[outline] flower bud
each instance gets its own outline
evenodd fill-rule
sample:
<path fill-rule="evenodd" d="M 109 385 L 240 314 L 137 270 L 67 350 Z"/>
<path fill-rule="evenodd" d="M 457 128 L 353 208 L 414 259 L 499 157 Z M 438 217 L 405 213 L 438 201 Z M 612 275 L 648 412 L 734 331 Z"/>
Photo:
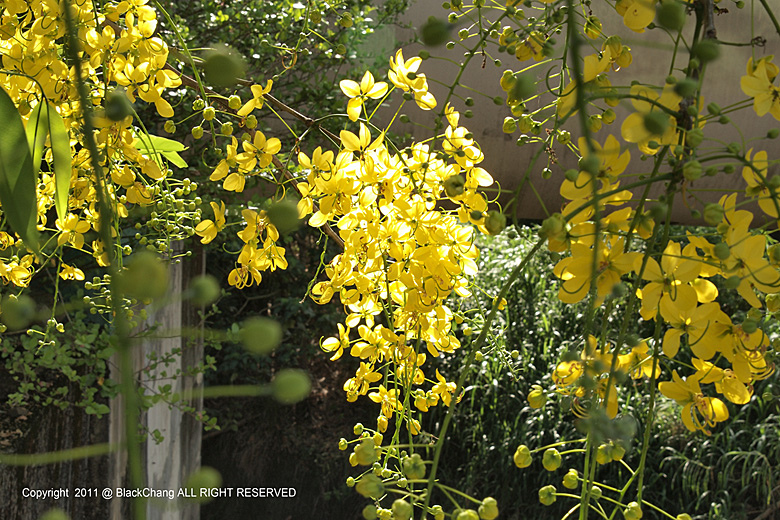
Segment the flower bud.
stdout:
<path fill-rule="evenodd" d="M 711 226 L 715 226 L 720 223 L 723 219 L 725 212 L 724 208 L 720 205 L 716 203 L 710 203 L 705 206 L 703 213 L 704 220 Z"/>
<path fill-rule="evenodd" d="M 496 499 L 492 497 L 486 497 L 482 502 L 478 509 L 479 518 L 483 520 L 493 520 L 499 516 L 499 512 Z"/>
<path fill-rule="evenodd" d="M 600 464 L 606 464 L 612 460 L 611 447 L 607 444 L 603 444 L 598 447 L 596 455 L 596 461 Z"/>
<path fill-rule="evenodd" d="M 528 401 L 531 408 L 538 409 L 542 407 L 546 404 L 547 397 L 543 389 L 540 385 L 533 385 L 531 391 L 528 395 Z"/>
<path fill-rule="evenodd" d="M 419 480 L 424 478 L 426 473 L 426 468 L 424 462 L 419 454 L 415 453 L 408 457 L 402 459 L 402 464 L 403 472 L 409 480 Z"/>
<path fill-rule="evenodd" d="M 554 471 L 558 469 L 562 463 L 562 459 L 561 455 L 557 449 L 553 448 L 549 448 L 544 452 L 543 459 L 543 464 L 544 468 L 548 471 Z"/>
<path fill-rule="evenodd" d="M 549 485 L 541 488 L 538 493 L 539 495 L 539 501 L 544 505 L 548 506 L 553 504 L 557 500 L 556 493 L 556 489 L 553 485 Z"/>
<path fill-rule="evenodd" d="M 513 457 L 513 461 L 518 468 L 524 468 L 529 466 L 532 462 L 532 456 L 529 448 L 525 445 L 520 445 L 516 450 Z"/>
<path fill-rule="evenodd" d="M 702 174 L 702 166 L 700 162 L 696 160 L 691 160 L 686 163 L 683 167 L 683 175 L 688 181 L 692 181 L 696 180 L 700 178 Z"/>
<path fill-rule="evenodd" d="M 568 489 L 576 489 L 579 484 L 578 473 L 576 469 L 570 469 L 567 473 L 563 478 L 563 486 Z"/>
<path fill-rule="evenodd" d="M 627 508 L 623 512 L 625 520 L 640 520 L 643 515 L 641 508 L 637 502 L 633 501 L 628 504 Z"/>
<path fill-rule="evenodd" d="M 507 134 L 511 134 L 517 130 L 517 125 L 515 119 L 512 117 L 505 117 L 502 127 L 502 131 Z"/>
<path fill-rule="evenodd" d="M 394 501 L 392 505 L 393 520 L 409 520 L 412 516 L 414 511 L 413 507 L 410 503 L 403 499 L 398 498 Z"/>

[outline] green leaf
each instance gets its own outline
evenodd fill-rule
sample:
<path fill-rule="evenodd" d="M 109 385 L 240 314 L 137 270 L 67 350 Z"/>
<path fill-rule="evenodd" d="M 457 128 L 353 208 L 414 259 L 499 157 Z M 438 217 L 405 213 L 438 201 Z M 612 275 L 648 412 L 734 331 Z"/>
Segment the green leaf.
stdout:
<path fill-rule="evenodd" d="M 42 159 L 45 142 L 48 135 L 48 106 L 44 101 L 35 106 L 30 113 L 26 130 L 26 134 L 28 147 L 32 152 L 32 163 L 36 175 L 39 170 Z"/>
<path fill-rule="evenodd" d="M 61 117 L 53 107 L 49 112 L 49 126 L 51 141 L 53 160 L 53 167 L 55 178 L 55 203 L 57 215 L 60 220 L 64 221 L 67 211 L 71 177 L 71 159 L 70 136 Z"/>
<path fill-rule="evenodd" d="M 135 141 L 134 146 L 142 152 L 154 153 L 169 152 L 177 152 L 185 150 L 186 148 L 183 144 L 163 137 L 152 135 L 147 135 L 140 139 Z"/>
<path fill-rule="evenodd" d="M 169 161 L 176 166 L 180 168 L 184 168 L 188 166 L 185 160 L 177 153 L 172 151 L 170 152 L 162 152 L 162 155 Z"/>
<path fill-rule="evenodd" d="M 153 135 L 147 135 L 135 141 L 134 146 L 142 153 L 148 155 L 161 155 L 173 164 L 181 168 L 187 167 L 187 163 L 183 159 L 177 152 L 185 150 L 185 146 L 179 142 L 162 137 Z"/>
<path fill-rule="evenodd" d="M 37 252 L 38 248 L 36 227 L 37 217 L 36 191 L 37 177 L 22 120 L 13 102 L 4 89 L 0 88 L 0 126 L 3 130 L 0 134 L 0 204 L 10 226 L 22 239 L 27 246 Z"/>

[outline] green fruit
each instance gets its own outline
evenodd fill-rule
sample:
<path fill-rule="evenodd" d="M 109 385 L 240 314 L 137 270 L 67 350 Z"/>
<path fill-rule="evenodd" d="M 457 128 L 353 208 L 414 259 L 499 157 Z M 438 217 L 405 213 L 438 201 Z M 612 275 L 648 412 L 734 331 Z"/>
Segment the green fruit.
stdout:
<path fill-rule="evenodd" d="M 7 328 L 12 331 L 25 329 L 35 317 L 36 313 L 36 304 L 32 298 L 25 294 L 18 296 L 6 295 L 3 299 L 0 309 L 2 312 L 0 318 Z"/>
<path fill-rule="evenodd" d="M 737 289 L 741 283 L 741 277 L 737 276 L 738 275 L 734 275 L 729 277 L 725 280 L 725 284 L 724 284 L 727 289 L 732 290 Z"/>
<path fill-rule="evenodd" d="M 206 306 L 217 300 L 221 293 L 220 285 L 216 278 L 210 275 L 201 275 L 192 280 L 187 291 L 190 301 L 197 306 Z"/>
<path fill-rule="evenodd" d="M 758 330 L 758 322 L 753 319 L 745 319 L 742 324 L 742 328 L 745 333 L 750 334 Z"/>
<path fill-rule="evenodd" d="M 213 498 L 206 496 L 201 496 L 200 489 L 209 489 L 222 487 L 222 478 L 220 472 L 213 468 L 208 466 L 203 466 L 191 474 L 190 474 L 186 481 L 185 486 L 194 490 L 194 501 L 204 503 L 209 501 Z"/>
<path fill-rule="evenodd" d="M 508 92 L 508 100 L 510 103 L 519 102 L 534 96 L 536 92 L 536 82 L 530 73 L 523 73 L 515 76 L 515 80 L 511 88 Z"/>
<path fill-rule="evenodd" d="M 240 332 L 240 336 L 245 348 L 250 352 L 261 355 L 267 355 L 280 345 L 283 335 L 282 326 L 276 321 L 272 319 L 264 317 L 252 317 L 244 322 Z"/>
<path fill-rule="evenodd" d="M 280 234 L 285 235 L 297 230 L 301 226 L 301 221 L 296 203 L 288 199 L 284 199 L 272 205 L 267 209 L 267 216 L 269 220 L 276 228 Z"/>
<path fill-rule="evenodd" d="M 218 44 L 204 53 L 202 68 L 206 81 L 210 84 L 216 87 L 230 87 L 236 85 L 240 79 L 244 76 L 246 68 L 245 61 L 238 51 L 227 45 L 223 44 Z"/>
<path fill-rule="evenodd" d="M 168 267 L 155 253 L 144 251 L 130 257 L 127 269 L 121 275 L 120 283 L 127 295 L 142 300 L 159 298 L 165 295 L 168 289 Z"/>
<path fill-rule="evenodd" d="M 651 134 L 657 136 L 663 135 L 668 127 L 669 123 L 669 116 L 665 113 L 658 110 L 647 112 L 643 117 L 643 124 L 646 130 Z"/>
<path fill-rule="evenodd" d="M 309 377 L 303 370 L 297 369 L 282 369 L 277 374 L 271 384 L 273 397 L 280 403 L 289 405 L 297 403 L 303 400 L 309 395 L 311 388 L 311 382 Z"/>
<path fill-rule="evenodd" d="M 490 210 L 487 214 L 484 224 L 485 228 L 490 235 L 494 236 L 499 234 L 505 229 L 506 225 L 506 217 L 500 212 L 496 210 Z"/>
<path fill-rule="evenodd" d="M 112 121 L 121 121 L 133 113 L 133 108 L 124 88 L 117 88 L 108 93 L 105 100 L 105 116 Z"/>
<path fill-rule="evenodd" d="M 713 248 L 714 256 L 721 260 L 726 260 L 730 255 L 730 250 L 729 245 L 725 242 L 720 242 Z"/>
<path fill-rule="evenodd" d="M 671 31 L 679 31 L 684 26 L 685 20 L 685 7 L 680 3 L 674 0 L 667 0 L 658 4 L 656 10 L 656 20 L 659 25 Z"/>
<path fill-rule="evenodd" d="M 716 203 L 710 203 L 705 206 L 703 213 L 703 216 L 706 223 L 712 226 L 716 226 L 723 220 L 725 213 L 724 208 L 720 205 Z"/>
<path fill-rule="evenodd" d="M 428 46 L 438 46 L 444 44 L 449 38 L 452 26 L 446 21 L 431 15 L 421 28 L 420 35 L 422 42 Z"/>
<path fill-rule="evenodd" d="M 447 178 L 444 182 L 444 189 L 447 196 L 451 198 L 456 198 L 464 193 L 465 182 L 464 178 L 460 175 L 454 175 Z"/>
<path fill-rule="evenodd" d="M 720 47 L 716 40 L 712 39 L 704 39 L 697 42 L 692 49 L 692 55 L 699 59 L 703 65 L 716 60 L 720 55 Z"/>
<path fill-rule="evenodd" d="M 65 512 L 60 509 L 50 509 L 40 516 L 39 520 L 70 520 L 70 518 Z"/>
<path fill-rule="evenodd" d="M 684 79 L 677 82 L 674 87 L 674 92 L 683 97 L 690 97 L 696 94 L 696 92 L 698 89 L 698 83 L 690 79 Z"/>

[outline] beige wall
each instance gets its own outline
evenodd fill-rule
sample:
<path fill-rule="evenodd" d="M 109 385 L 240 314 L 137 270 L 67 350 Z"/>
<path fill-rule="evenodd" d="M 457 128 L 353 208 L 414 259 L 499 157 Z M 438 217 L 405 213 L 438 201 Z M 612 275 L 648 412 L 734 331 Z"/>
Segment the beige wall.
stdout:
<path fill-rule="evenodd" d="M 516 146 L 515 142 L 519 134 L 507 135 L 501 132 L 501 122 L 509 113 L 507 106 L 495 106 L 489 98 L 504 94 L 498 82 L 502 72 L 507 68 L 517 71 L 533 63 L 520 61 L 506 54 L 496 55 L 494 46 L 491 51 L 504 62 L 501 67 L 496 67 L 489 58 L 483 69 L 481 58 L 475 58 L 468 64 L 460 84 L 480 91 L 490 97 L 484 97 L 462 88 L 456 91 L 463 96 L 472 95 L 476 101 L 473 120 L 461 120 L 474 134 L 486 155 L 483 165 L 505 189 L 513 190 L 518 184 L 539 145 Z M 601 19 L 605 28 L 617 30 L 627 45 L 633 49 L 634 63 L 622 71 L 609 73 L 613 84 L 628 84 L 632 79 L 660 85 L 669 72 L 668 51 L 672 45 L 659 30 L 638 34 L 625 28 L 620 18 L 606 2 L 595 0 L 592 6 L 595 15 Z M 751 0 L 747 0 L 745 9 L 739 10 L 730 2 L 721 2 L 730 12 L 716 17 L 715 22 L 719 40 L 731 42 L 747 42 L 754 36 L 763 36 L 767 41 L 766 46 L 752 49 L 757 59 L 780 49 L 780 39 L 759 2 L 755 2 L 755 19 L 754 30 L 751 37 L 750 14 Z M 705 103 L 713 101 L 723 106 L 747 98 L 741 91 L 739 82 L 751 53 L 751 47 L 721 46 L 721 58 L 709 67 L 706 73 L 709 80 L 704 91 Z M 553 167 L 553 177 L 545 182 L 540 174 L 547 161 L 543 155 L 529 174 L 548 211 L 560 211 L 562 200 L 558 194 L 563 170 Z M 429 59 L 423 62 L 420 70 L 428 76 L 430 89 L 441 103 L 444 99 L 445 88 L 432 80 L 450 84 L 456 76 L 457 66 L 444 60 Z M 747 137 L 764 135 L 769 128 L 780 127 L 780 123 L 768 115 L 758 119 L 751 108 L 729 116 Z M 405 18 L 414 27 L 420 27 L 430 15 L 446 17 L 447 13 L 438 1 L 420 0 L 413 4 Z M 729 190 L 745 188 L 738 167 L 736 173 L 699 180 L 688 188 Z M 526 187 L 522 192 L 517 215 L 521 218 L 545 218 L 545 213 L 533 192 Z M 705 137 L 727 141 L 743 141 L 734 126 L 712 122 L 705 127 Z M 610 132 L 619 137 L 621 116 L 631 111 L 631 104 L 626 102 L 622 110 L 618 109 L 618 120 L 611 126 L 605 125 L 595 137 L 602 142 Z M 451 52 L 442 47 L 428 49 L 433 56 L 445 56 L 457 62 L 462 61 L 464 49 L 458 46 Z M 631 146 L 632 162 L 627 172 L 646 172 L 651 161 L 639 161 L 640 151 Z M 780 140 L 755 143 L 756 149 L 767 149 L 770 159 L 779 157 Z M 566 168 L 576 165 L 576 156 L 556 144 L 556 154 Z M 674 220 L 696 224 L 690 217 L 690 210 L 678 202 L 673 211 Z M 418 137 L 428 137 L 430 132 L 410 124 L 397 124 L 396 131 L 408 131 Z M 379 33 L 376 39 L 377 50 L 389 50 L 392 37 L 387 33 Z M 401 42 L 413 40 L 413 30 L 398 28 L 394 34 Z M 423 47 L 418 42 L 403 46 L 405 57 L 415 56 Z M 410 102 L 404 109 L 410 117 L 424 120 L 424 114 Z M 722 191 L 696 192 L 707 200 L 717 200 Z M 462 101 L 457 98 L 453 103 L 461 112 L 466 109 Z M 546 69 L 538 66 L 537 75 L 542 80 Z M 686 21 L 690 33 L 694 18 L 691 14 Z M 451 37 L 457 39 L 457 27 Z M 702 147 L 715 145 L 706 141 Z M 558 35 L 559 46 L 564 39 Z M 574 135 L 575 125 L 569 124 Z M 686 64 L 687 58 L 677 63 Z M 683 77 L 678 70 L 675 76 Z M 778 172 L 777 165 L 771 171 Z M 689 200 L 695 207 L 699 204 Z"/>

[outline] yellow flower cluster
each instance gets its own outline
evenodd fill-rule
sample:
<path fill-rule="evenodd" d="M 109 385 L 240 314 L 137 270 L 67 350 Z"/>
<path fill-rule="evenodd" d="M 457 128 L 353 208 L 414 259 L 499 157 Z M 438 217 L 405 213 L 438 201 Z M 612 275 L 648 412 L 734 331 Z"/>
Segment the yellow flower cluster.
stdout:
<path fill-rule="evenodd" d="M 311 291 L 318 302 L 323 304 L 338 296 L 348 314 L 344 323 L 338 325 L 339 335 L 324 340 L 321 347 L 337 360 L 346 351 L 361 361 L 357 373 L 343 385 L 350 402 L 363 395 L 382 405 L 378 429 L 383 432 L 393 415 L 402 416 L 413 433 L 419 432 L 419 422 L 411 416 L 411 403 L 422 412 L 441 402 L 450 405 L 456 386 L 437 372 L 434 380 L 423 371 L 428 357 L 452 352 L 461 346 L 451 328 L 453 313 L 445 303 L 450 294 L 470 295 L 468 277 L 476 273 L 478 252 L 473 242 L 476 227 L 487 233 L 487 201 L 477 188 L 492 185 L 492 177 L 478 165 L 484 156 L 466 128 L 459 125 L 459 113 L 448 106 L 446 110 L 447 127 L 436 141 L 440 146 L 418 142 L 398 152 L 390 148 L 383 132 L 375 132 L 361 120 L 357 133 L 347 130 L 340 132 L 341 149 L 336 152 L 317 149 L 310 156 L 300 151 L 297 159 L 307 178 L 297 185 L 302 197 L 297 208 L 313 227 L 333 225 L 344 243 L 344 250 L 326 265 L 327 280 L 318 282 Z M 405 61 L 400 51 L 391 61 L 390 80 L 398 88 L 413 93 L 416 103 L 425 109 L 435 106 L 437 100 L 429 93 L 422 74 L 416 74 L 420 58 Z M 361 99 L 354 107 L 356 116 L 363 102 L 383 95 L 385 87 L 367 74 L 360 83 L 345 83 L 341 87 L 352 100 Z M 457 210 L 441 210 L 441 202 L 446 200 L 458 206 Z M 358 338 L 350 338 L 356 329 Z"/>
<path fill-rule="evenodd" d="M 71 174 L 66 214 L 57 219 L 55 228 L 47 227 L 48 214 L 55 204 L 55 177 L 47 173 L 40 173 L 37 190 L 38 231 L 57 235 L 56 244 L 82 250 L 89 246 L 98 265 L 106 265 L 108 256 L 99 240 L 85 244 L 85 234 L 92 229 L 98 230 L 95 178 L 87 148 L 82 141 L 82 111 L 77 93 L 74 67 L 68 65 L 64 44 L 66 31 L 64 6 L 71 5 L 78 32 L 77 37 L 83 56 L 82 70 L 97 114 L 95 136 L 100 154 L 100 161 L 109 178 L 107 189 L 113 205 L 115 218 L 125 218 L 128 214 L 127 204 L 149 205 L 158 200 L 156 185 L 165 179 L 167 167 L 153 154 L 142 153 L 137 146 L 139 135 L 132 125 L 130 102 L 138 98 L 155 106 L 160 116 L 173 116 L 173 108 L 162 96 L 165 90 L 182 84 L 177 73 L 166 68 L 168 46 L 154 34 L 157 25 L 156 12 L 143 0 L 122 0 L 95 11 L 95 3 L 87 0 L 64 2 L 53 0 L 8 0 L 0 7 L 0 53 L 3 67 L 0 71 L 0 87 L 15 101 L 26 124 L 37 106 L 45 101 L 61 116 L 69 136 L 71 152 Z M 5 283 L 26 286 L 35 270 L 33 261 L 10 262 L 0 257 L 0 269 Z M 62 263 L 61 276 L 68 279 L 83 279 L 83 273 Z M 4 234 L 3 248 L 13 245 L 23 252 L 26 246 Z M 51 145 L 47 141 L 42 158 L 52 163 Z"/>
<path fill-rule="evenodd" d="M 571 201 L 561 214 L 549 218 L 542 228 L 552 251 L 571 253 L 554 267 L 554 273 L 561 281 L 558 297 L 565 303 L 578 303 L 595 287 L 595 304 L 600 305 L 631 274 L 645 282 L 637 289 L 642 319 L 660 321 L 665 329 L 657 357 L 671 361 L 677 356 L 683 344 L 691 350 L 694 372 L 684 379 L 675 372 L 673 381 L 659 383 L 660 392 L 683 406 L 683 422 L 691 430 L 704 430 L 728 418 L 728 410 L 719 398 L 706 395 L 699 385 L 712 384 L 716 393 L 736 404 L 746 404 L 752 395 L 752 382 L 768 377 L 774 369 L 764 358 L 770 341 L 757 323 L 762 305 L 761 294 L 772 307 L 780 290 L 780 270 L 774 248 L 769 249 L 764 235 L 751 232 L 752 213 L 737 208 L 735 193 L 706 208 L 710 220 L 719 221 L 715 241 L 688 233 L 687 243 L 669 240 L 658 259 L 629 250 L 628 230 L 646 240 L 652 235 L 653 223 L 648 215 L 638 215 L 628 206 L 605 214 L 606 205 L 619 206 L 629 202 L 630 193 L 618 190 L 618 177 L 628 165 L 629 151 L 622 151 L 615 137 L 609 136 L 603 145 L 591 143 L 598 161 L 590 161 L 584 138 L 579 143 L 584 156 L 581 165 L 591 166 L 563 182 L 560 193 Z M 617 413 L 617 388 L 606 388 L 612 366 L 634 377 L 650 377 L 654 360 L 644 341 L 623 355 L 591 338 L 580 359 L 558 363 L 553 372 L 553 380 L 560 393 L 579 399 L 596 397 L 611 418 Z M 767 154 L 758 151 L 742 172 L 747 183 L 746 194 L 757 198 L 766 213 L 776 219 L 778 207 L 766 181 Z M 729 289 L 735 290 L 754 309 L 742 323 L 734 323 L 717 302 L 718 290 L 710 279 L 720 275 Z M 599 234 L 592 219 L 596 203 L 600 210 Z M 596 382 L 595 391 L 586 390 L 583 381 L 588 378 Z"/>

